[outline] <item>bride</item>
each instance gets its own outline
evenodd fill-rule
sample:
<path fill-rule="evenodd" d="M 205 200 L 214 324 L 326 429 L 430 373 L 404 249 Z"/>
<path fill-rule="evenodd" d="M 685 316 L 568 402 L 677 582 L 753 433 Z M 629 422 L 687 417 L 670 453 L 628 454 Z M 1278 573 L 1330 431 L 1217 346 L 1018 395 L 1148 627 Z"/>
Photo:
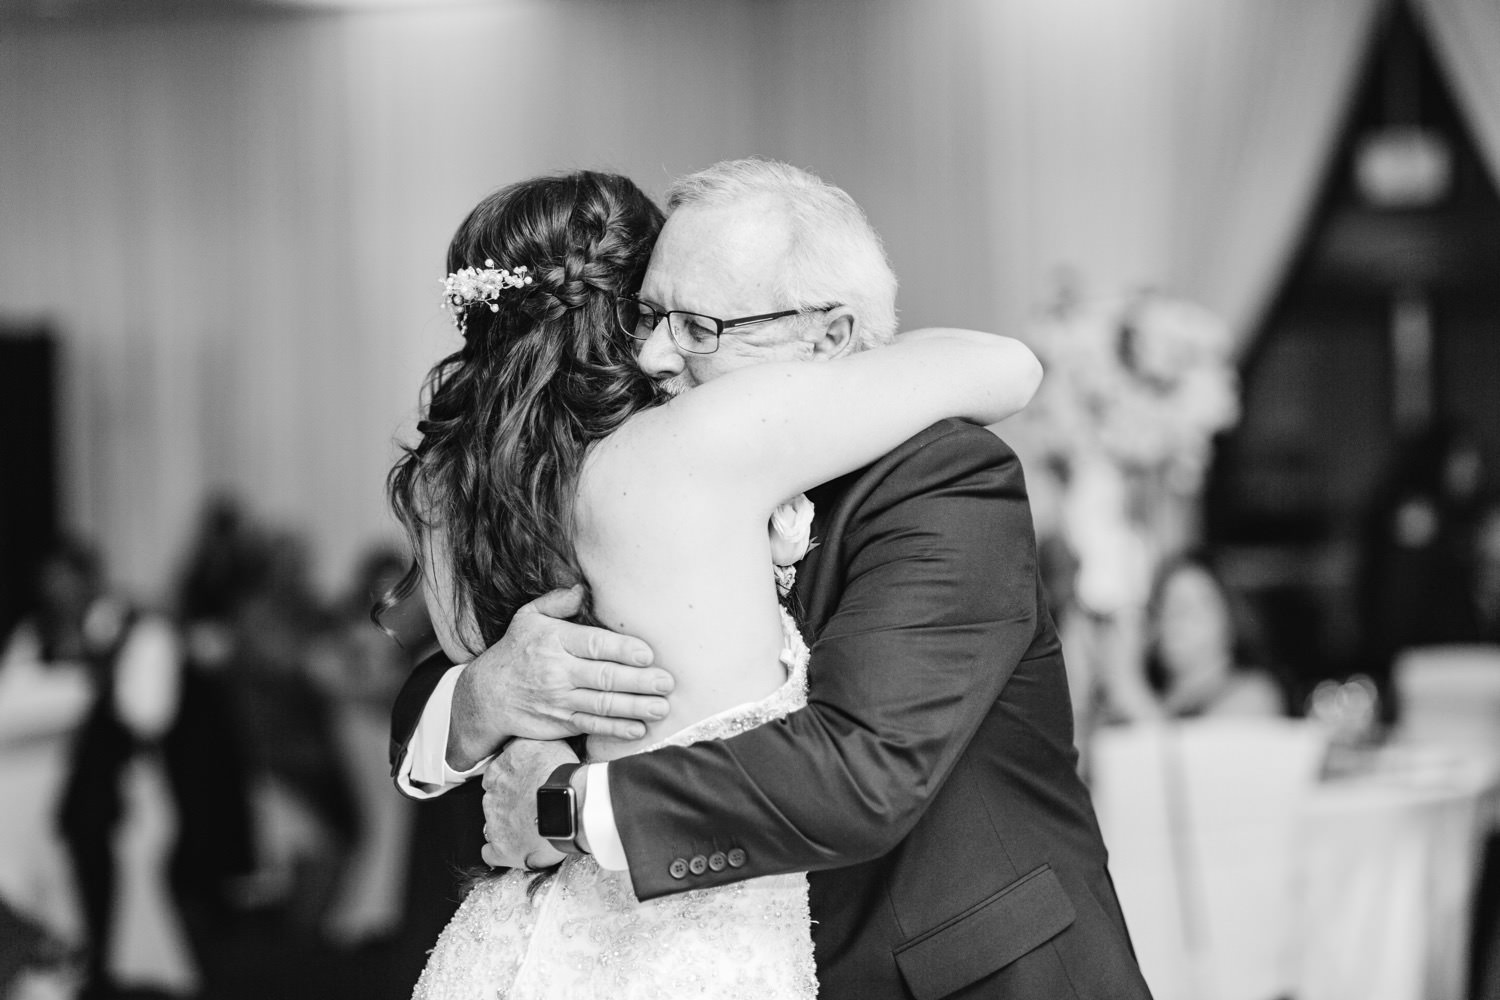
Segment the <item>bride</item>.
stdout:
<path fill-rule="evenodd" d="M 497 640 L 519 606 L 554 588 L 587 583 L 584 620 L 643 638 L 677 682 L 668 713 L 634 741 L 590 737 L 586 755 L 596 761 L 728 735 L 782 717 L 806 703 L 807 649 L 778 598 L 767 519 L 787 498 L 864 465 L 946 416 L 995 423 L 1026 405 L 1040 377 L 1034 357 L 1015 340 L 968 331 L 926 330 L 900 335 L 894 344 L 818 365 L 795 359 L 753 365 L 670 399 L 636 368 L 631 340 L 668 321 L 675 337 L 697 336 L 691 316 L 662 317 L 654 304 L 635 301 L 663 215 L 639 189 L 621 176 L 585 172 L 522 182 L 490 195 L 469 213 L 449 245 L 446 297 L 465 342 L 431 370 L 420 439 L 392 469 L 388 492 L 419 557 L 396 596 L 421 582 L 443 648 L 458 663 Z M 732 996 L 792 998 L 816 995 L 805 874 L 778 875 L 638 903 L 625 873 L 606 871 L 582 854 L 543 874 L 514 869 L 479 880 L 434 948 L 415 993 L 422 998 Z M 841 304 L 796 312 L 767 288 L 763 307 L 725 337 L 826 320 Z"/>

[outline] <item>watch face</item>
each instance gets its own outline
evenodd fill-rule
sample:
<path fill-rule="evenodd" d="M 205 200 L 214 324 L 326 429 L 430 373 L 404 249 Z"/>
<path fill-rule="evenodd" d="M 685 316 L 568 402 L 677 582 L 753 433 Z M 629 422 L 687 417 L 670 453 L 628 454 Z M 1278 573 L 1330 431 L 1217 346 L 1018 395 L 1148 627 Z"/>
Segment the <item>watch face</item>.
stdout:
<path fill-rule="evenodd" d="M 543 788 L 537 790 L 537 829 L 542 838 L 572 840 L 576 834 L 574 827 L 573 790 L 569 788 Z"/>

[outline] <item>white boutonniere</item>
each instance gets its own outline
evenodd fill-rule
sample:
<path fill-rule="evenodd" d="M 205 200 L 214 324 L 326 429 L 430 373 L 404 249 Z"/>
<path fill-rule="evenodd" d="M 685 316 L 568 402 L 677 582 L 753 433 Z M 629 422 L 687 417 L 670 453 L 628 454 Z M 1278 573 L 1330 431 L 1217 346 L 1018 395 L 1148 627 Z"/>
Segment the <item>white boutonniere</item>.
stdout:
<path fill-rule="evenodd" d="M 778 589 L 783 599 L 789 594 L 795 581 L 795 565 L 818 543 L 810 537 L 814 513 L 814 505 L 803 493 L 779 505 L 773 510 L 769 524 L 771 551 Z"/>

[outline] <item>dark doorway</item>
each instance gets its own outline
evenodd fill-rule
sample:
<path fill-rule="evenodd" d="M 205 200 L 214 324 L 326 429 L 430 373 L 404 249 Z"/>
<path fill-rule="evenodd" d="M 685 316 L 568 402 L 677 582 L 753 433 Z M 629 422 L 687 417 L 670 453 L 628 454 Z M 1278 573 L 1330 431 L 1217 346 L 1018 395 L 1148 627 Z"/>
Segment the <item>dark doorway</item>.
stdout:
<path fill-rule="evenodd" d="M 1379 652 L 1372 652 L 1361 582 L 1368 559 L 1362 529 L 1395 460 L 1398 442 L 1442 426 L 1461 427 L 1479 443 L 1486 467 L 1500 470 L 1500 217 L 1500 199 L 1421 27 L 1405 3 L 1393 3 L 1378 30 L 1340 140 L 1292 268 L 1242 363 L 1245 421 L 1221 443 L 1208 488 L 1206 528 L 1210 542 L 1225 552 L 1229 581 L 1255 600 L 1280 646 L 1279 656 L 1307 690 L 1321 678 L 1367 670 L 1384 684 Z"/>
<path fill-rule="evenodd" d="M 57 450 L 55 388 L 56 349 L 53 339 L 43 327 L 0 327 L 0 452 L 5 466 L 0 485 L 0 637 L 7 636 L 23 610 L 40 559 L 57 530 Z"/>

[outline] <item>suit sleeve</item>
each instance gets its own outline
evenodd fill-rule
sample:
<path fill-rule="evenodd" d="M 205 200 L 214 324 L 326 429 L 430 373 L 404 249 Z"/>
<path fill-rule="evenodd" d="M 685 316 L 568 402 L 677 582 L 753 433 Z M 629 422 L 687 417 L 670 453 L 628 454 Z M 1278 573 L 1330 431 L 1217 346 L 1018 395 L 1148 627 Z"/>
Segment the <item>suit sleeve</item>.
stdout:
<path fill-rule="evenodd" d="M 612 762 L 609 777 L 616 818 L 637 895 L 642 899 L 774 873 L 846 866 L 886 854 L 909 832 L 946 778 L 1037 633 L 1034 532 L 1020 464 L 1008 447 L 988 432 L 970 428 L 942 435 L 894 464 L 841 526 L 842 594 L 813 646 L 808 707 L 731 739 L 661 750 Z M 692 878 L 673 877 L 672 860 L 739 848 L 741 864 Z"/>
<path fill-rule="evenodd" d="M 392 778 L 396 776 L 428 700 L 444 674 L 451 665 L 444 655 L 437 653 L 423 660 L 415 666 L 397 696 L 392 709 L 389 754 Z"/>

